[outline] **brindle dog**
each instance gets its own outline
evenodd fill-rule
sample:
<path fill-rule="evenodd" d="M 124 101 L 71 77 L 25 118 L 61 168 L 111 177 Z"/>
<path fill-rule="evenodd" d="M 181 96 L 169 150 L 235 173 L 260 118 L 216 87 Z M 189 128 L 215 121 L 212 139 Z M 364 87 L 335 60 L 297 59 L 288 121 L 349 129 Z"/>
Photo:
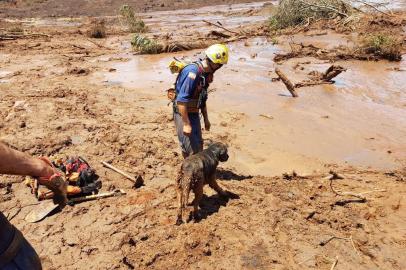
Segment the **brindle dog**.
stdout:
<path fill-rule="evenodd" d="M 225 162 L 229 158 L 226 145 L 219 143 L 213 143 L 206 149 L 194 155 L 190 156 L 184 160 L 181 167 L 176 181 L 177 193 L 179 203 L 179 207 L 176 224 L 179 225 L 183 222 L 183 212 L 187 205 L 190 191 L 193 190 L 195 197 L 193 204 L 194 207 L 193 216 L 195 220 L 199 219 L 198 212 L 198 207 L 203 194 L 203 186 L 207 184 L 221 196 L 234 198 L 239 195 L 223 190 L 217 183 L 216 180 L 216 169 L 219 162 Z"/>

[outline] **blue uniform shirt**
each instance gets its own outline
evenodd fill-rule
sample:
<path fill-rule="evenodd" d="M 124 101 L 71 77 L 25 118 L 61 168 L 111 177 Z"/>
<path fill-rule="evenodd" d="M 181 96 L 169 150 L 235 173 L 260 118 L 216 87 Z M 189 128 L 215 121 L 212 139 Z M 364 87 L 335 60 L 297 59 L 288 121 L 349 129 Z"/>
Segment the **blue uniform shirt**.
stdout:
<path fill-rule="evenodd" d="M 177 96 L 176 101 L 179 102 L 189 102 L 193 97 L 195 89 L 196 91 L 198 80 L 199 80 L 198 76 L 198 72 L 199 68 L 196 64 L 190 64 L 185 67 L 182 70 L 178 77 L 176 85 L 176 90 Z"/>

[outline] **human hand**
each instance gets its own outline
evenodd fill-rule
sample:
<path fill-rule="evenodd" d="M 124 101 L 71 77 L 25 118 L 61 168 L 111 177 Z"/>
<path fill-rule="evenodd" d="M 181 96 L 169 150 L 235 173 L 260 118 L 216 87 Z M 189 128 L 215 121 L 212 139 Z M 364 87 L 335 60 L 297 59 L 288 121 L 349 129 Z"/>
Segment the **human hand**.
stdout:
<path fill-rule="evenodd" d="M 189 137 L 190 136 L 192 132 L 192 128 L 190 124 L 184 124 L 183 129 L 183 131 L 184 135 Z"/>
<path fill-rule="evenodd" d="M 66 205 L 68 200 L 67 197 L 67 183 L 63 174 L 57 169 L 53 165 L 49 159 L 45 157 L 38 158 L 43 162 L 43 174 L 38 177 L 39 183 L 44 185 L 54 193 L 53 200 L 55 204 L 59 204 L 60 208 L 62 208 Z"/>
<path fill-rule="evenodd" d="M 211 124 L 209 120 L 206 120 L 204 121 L 205 125 L 205 130 L 208 131 L 210 130 Z"/>

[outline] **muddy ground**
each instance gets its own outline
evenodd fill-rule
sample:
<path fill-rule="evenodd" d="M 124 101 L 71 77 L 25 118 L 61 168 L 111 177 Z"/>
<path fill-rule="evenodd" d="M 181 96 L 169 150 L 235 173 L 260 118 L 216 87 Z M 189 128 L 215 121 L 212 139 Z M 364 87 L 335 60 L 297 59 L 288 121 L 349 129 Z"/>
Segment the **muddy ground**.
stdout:
<path fill-rule="evenodd" d="M 151 29 L 148 35 L 175 42 L 182 40 L 220 40 L 210 35 L 213 29 L 201 20 L 221 20 L 226 27 L 251 34 L 245 39 L 230 42 L 231 62 L 216 74 L 208 103 L 213 130 L 204 133 L 204 138 L 229 143 L 230 160 L 219 168 L 219 184 L 240 195 L 239 199 L 223 200 L 207 188 L 201 204 L 203 221 L 175 227 L 176 197 L 173 183 L 181 158 L 164 90 L 175 80 L 166 67 L 172 56 L 197 57 L 202 50 L 147 56 L 134 55 L 129 44 L 130 38 L 113 19 L 107 17 L 108 37 L 100 40 L 87 38 L 86 33 L 90 22 L 89 18 L 33 19 L 1 22 L 3 28 L 11 27 L 16 23 L 28 33 L 42 33 L 20 39 L 0 42 L 0 139 L 16 148 L 34 155 L 60 156 L 78 154 L 84 156 L 96 169 L 103 181 L 102 191 L 123 188 L 128 195 L 70 206 L 36 224 L 26 223 L 23 218 L 35 207 L 36 200 L 18 177 L 1 176 L 0 181 L 0 208 L 25 235 L 39 253 L 46 269 L 330 269 L 337 259 L 336 269 L 406 269 L 405 193 L 406 131 L 405 55 L 401 62 L 318 59 L 317 55 L 299 56 L 277 63 L 272 60 L 276 54 L 290 52 L 289 41 L 312 44 L 326 50 L 335 46 L 355 42 L 357 33 L 318 27 L 270 38 L 261 26 L 269 15 L 269 3 L 251 3 L 180 11 L 151 12 L 142 15 Z M 323 71 L 333 63 L 343 65 L 348 70 L 336 78 L 335 84 L 301 88 L 297 99 L 291 98 L 282 82 L 272 81 L 276 65 L 296 82 L 306 79 L 311 71 Z M 145 180 L 145 186 L 136 190 L 131 188 L 131 182 L 101 166 L 103 159 Z M 401 20 L 389 29 L 404 37 L 405 23 Z M 329 180 L 331 170 L 338 172 L 344 179 Z M 195 36 L 190 24 L 200 28 L 199 34 Z M 350 195 L 345 192 L 361 194 L 365 199 Z M 390 28 L 384 19 L 380 29 Z M 92 10 L 84 9 L 87 15 L 93 15 Z"/>
<path fill-rule="evenodd" d="M 4 0 L 0 2 L 0 17 L 35 17 L 39 16 L 44 17 L 59 17 L 82 16 L 101 16 L 116 15 L 116 13 L 122 5 L 128 5 L 134 8 L 135 11 L 140 12 L 163 10 L 185 9 L 198 8 L 203 6 L 216 5 L 224 5 L 248 2 L 254 2 L 256 1 L 238 0 L 211 0 L 201 1 L 161 0 L 157 1 L 135 0 L 118 0 L 120 1 L 98 0 L 85 1 L 83 0 L 75 0 L 67 2 L 63 0 L 50 1 L 44 0 Z"/>

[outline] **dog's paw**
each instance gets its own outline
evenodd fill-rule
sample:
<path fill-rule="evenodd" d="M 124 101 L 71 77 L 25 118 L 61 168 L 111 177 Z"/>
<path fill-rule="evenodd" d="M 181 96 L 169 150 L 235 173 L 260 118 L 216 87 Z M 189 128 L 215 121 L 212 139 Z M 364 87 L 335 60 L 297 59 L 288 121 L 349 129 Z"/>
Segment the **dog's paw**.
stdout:
<path fill-rule="evenodd" d="M 198 212 L 197 213 L 193 213 L 193 221 L 195 222 L 199 222 L 202 218 L 201 214 Z"/>
<path fill-rule="evenodd" d="M 233 199 L 238 199 L 241 197 L 239 195 L 229 191 L 226 191 L 227 195 L 228 198 Z"/>
<path fill-rule="evenodd" d="M 182 219 L 180 218 L 178 218 L 175 225 L 179 226 L 184 223 Z"/>

